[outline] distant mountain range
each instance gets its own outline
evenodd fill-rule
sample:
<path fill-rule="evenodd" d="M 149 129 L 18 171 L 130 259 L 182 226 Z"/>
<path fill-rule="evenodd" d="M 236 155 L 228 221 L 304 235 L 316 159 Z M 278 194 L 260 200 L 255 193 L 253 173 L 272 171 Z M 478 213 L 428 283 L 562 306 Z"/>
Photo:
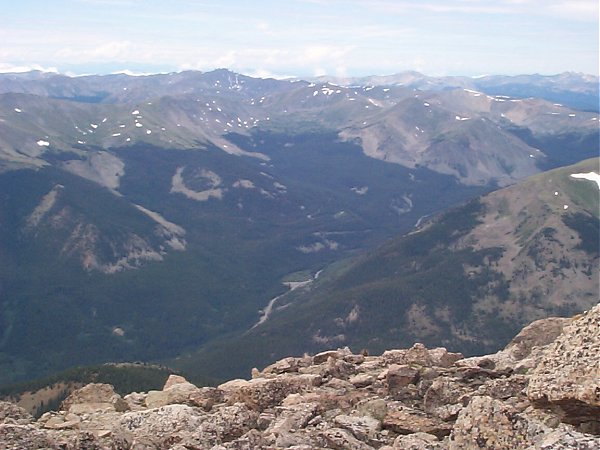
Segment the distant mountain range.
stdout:
<path fill-rule="evenodd" d="M 71 77 L 37 72 L 0 75 L 0 382 L 29 378 L 74 365 L 113 361 L 166 359 L 206 347 L 208 343 L 250 329 L 261 317 L 269 300 L 284 292 L 280 281 L 297 282 L 337 261 L 352 257 L 410 229 L 430 216 L 479 195 L 543 171 L 598 155 L 598 112 L 575 109 L 579 96 L 593 97 L 593 79 L 571 74 L 549 77 L 488 78 L 489 85 L 454 86 L 442 78 L 426 90 L 416 84 L 428 77 L 413 74 L 361 84 L 321 81 L 257 79 L 224 70 L 133 77 L 125 75 Z M 544 93 L 551 84 L 574 102 L 554 103 L 543 98 L 525 98 L 502 91 L 501 86 L 523 85 Z"/>

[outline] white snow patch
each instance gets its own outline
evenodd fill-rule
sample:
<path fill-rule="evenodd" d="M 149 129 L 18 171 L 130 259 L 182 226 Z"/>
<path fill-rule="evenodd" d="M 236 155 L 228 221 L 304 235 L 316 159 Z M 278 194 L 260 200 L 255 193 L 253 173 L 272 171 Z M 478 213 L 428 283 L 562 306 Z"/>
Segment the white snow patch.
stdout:
<path fill-rule="evenodd" d="M 430 107 L 430 104 L 427 102 L 425 102 L 422 104 L 426 107 Z"/>
<path fill-rule="evenodd" d="M 583 173 L 573 174 L 569 175 L 573 178 L 579 179 L 583 179 L 595 182 L 598 184 L 598 188 L 600 189 L 600 175 L 597 173 L 593 172 L 589 172 L 587 173 Z"/>
<path fill-rule="evenodd" d="M 570 116 L 568 117 L 576 117 L 576 114 L 572 113 L 568 115 Z"/>
<path fill-rule="evenodd" d="M 556 196 L 558 196 L 558 191 L 555 191 L 554 194 Z"/>
<path fill-rule="evenodd" d="M 359 195 L 364 195 L 368 192 L 369 188 L 368 186 L 363 186 L 361 187 L 352 187 L 351 190 L 352 191 Z"/>
<path fill-rule="evenodd" d="M 121 135 L 121 133 L 114 133 L 113 132 L 112 137 L 117 137 Z"/>
<path fill-rule="evenodd" d="M 43 140 L 38 140 L 37 143 L 37 145 L 42 147 L 45 146 L 46 146 L 46 147 L 50 145 L 51 144 L 47 141 Z"/>
<path fill-rule="evenodd" d="M 565 205 L 567 204 L 563 205 L 563 209 L 566 210 L 569 208 L 569 205 Z"/>
<path fill-rule="evenodd" d="M 91 123 L 90 126 L 95 129 L 99 128 L 98 127 L 98 125 L 96 124 Z"/>
<path fill-rule="evenodd" d="M 468 117 L 462 117 L 458 115 L 456 115 L 455 118 L 456 120 L 461 121 L 470 120 L 470 118 Z"/>
<path fill-rule="evenodd" d="M 148 134 L 148 135 L 152 133 L 152 131 L 148 129 L 147 131 L 146 129 L 146 134 Z"/>
<path fill-rule="evenodd" d="M 106 116 L 104 119 L 103 117 L 102 123 L 105 123 L 107 120 Z"/>
<path fill-rule="evenodd" d="M 14 108 L 14 111 L 18 113 L 21 113 L 22 111 L 22 110 L 18 108 Z"/>
<path fill-rule="evenodd" d="M 140 123 L 138 121 L 137 123 L 136 121 L 135 126 L 139 128 L 144 126 Z"/>
<path fill-rule="evenodd" d="M 140 114 L 140 111 L 139 110 L 135 110 L 131 112 L 132 115 L 136 115 Z"/>

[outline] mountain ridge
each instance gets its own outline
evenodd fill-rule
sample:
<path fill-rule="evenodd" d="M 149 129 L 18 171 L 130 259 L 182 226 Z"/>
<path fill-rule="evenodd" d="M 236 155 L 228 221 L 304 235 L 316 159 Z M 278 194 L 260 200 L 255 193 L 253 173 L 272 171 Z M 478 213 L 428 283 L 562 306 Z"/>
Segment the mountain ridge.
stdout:
<path fill-rule="evenodd" d="M 599 173 L 598 158 L 536 175 L 517 184 L 491 193 L 433 218 L 422 221 L 418 228 L 340 266 L 324 270 L 316 281 L 283 297 L 267 322 L 252 330 L 215 342 L 210 346 L 177 361 L 178 366 L 193 372 L 202 366 L 218 368 L 233 375 L 245 370 L 252 360 L 264 361 L 288 354 L 319 351 L 331 345 L 345 345 L 377 351 L 418 341 L 430 346 L 439 345 L 454 348 L 468 355 L 487 353 L 505 344 L 520 327 L 547 314 L 570 315 L 595 304 L 600 294 L 596 275 L 599 269 L 598 215 L 599 191 L 594 181 L 575 179 L 572 174 L 592 172 Z M 220 360 L 221 354 L 236 354 L 235 362 Z M 292 339 L 286 332 L 290 329 L 297 330 Z"/>

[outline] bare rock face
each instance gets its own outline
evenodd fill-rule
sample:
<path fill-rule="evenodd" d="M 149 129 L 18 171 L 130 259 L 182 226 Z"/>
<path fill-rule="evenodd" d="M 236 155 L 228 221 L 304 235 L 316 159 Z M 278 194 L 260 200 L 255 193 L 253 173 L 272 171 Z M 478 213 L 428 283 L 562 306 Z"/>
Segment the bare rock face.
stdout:
<path fill-rule="evenodd" d="M 438 450 L 457 449 L 595 450 L 600 448 L 599 416 L 600 310 L 599 306 L 575 319 L 547 319 L 528 326 L 503 350 L 493 355 L 465 359 L 442 348 L 429 349 L 418 343 L 409 349 L 389 350 L 379 357 L 354 354 L 347 348 L 323 352 L 313 357 L 285 358 L 261 370 L 253 369 L 251 379 L 232 380 L 217 387 L 197 387 L 180 376 L 171 376 L 160 391 L 128 394 L 122 399 L 109 384 L 90 384 L 71 394 L 63 403 L 60 411 L 46 413 L 36 421 L 21 409 L 8 403 L 0 403 L 0 449 L 189 450 L 240 450 L 263 449 Z"/>
<path fill-rule="evenodd" d="M 559 412 L 563 421 L 580 426 L 585 431 L 600 434 L 600 305 L 597 305 L 565 328 L 563 333 L 551 344 L 546 348 L 540 362 L 531 375 L 527 392 L 530 400 L 540 406 L 547 406 Z"/>

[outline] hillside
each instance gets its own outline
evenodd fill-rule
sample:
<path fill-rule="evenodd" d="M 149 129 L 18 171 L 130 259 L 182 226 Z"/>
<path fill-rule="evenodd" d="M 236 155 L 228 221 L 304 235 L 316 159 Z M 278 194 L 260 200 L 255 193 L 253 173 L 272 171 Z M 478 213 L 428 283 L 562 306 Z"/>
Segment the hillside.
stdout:
<path fill-rule="evenodd" d="M 170 449 L 223 450 L 311 449 L 392 450 L 396 449 L 473 450 L 484 448 L 500 450 L 596 449 L 600 444 L 598 361 L 600 357 L 600 304 L 574 318 L 549 318 L 534 322 L 522 330 L 503 351 L 483 357 L 467 358 L 442 348 L 429 349 L 418 343 L 407 349 L 389 350 L 378 356 L 352 353 L 347 347 L 298 358 L 288 357 L 253 372 L 251 379 L 234 379 L 215 387 L 197 387 L 181 376 L 170 375 L 162 389 L 118 395 L 110 384 L 91 383 L 70 394 L 56 411 L 48 412 L 35 421 L 26 411 L 11 403 L 0 402 L 0 447 L 10 449 Z"/>
<path fill-rule="evenodd" d="M 599 160 L 595 158 L 576 165 L 547 172 L 469 202 L 428 221 L 406 235 L 391 240 L 368 254 L 324 270 L 315 281 L 279 299 L 269 320 L 243 333 L 215 343 L 176 364 L 192 373 L 206 366 L 233 375 L 249 369 L 254 362 L 265 362 L 284 355 L 318 351 L 333 346 L 348 345 L 356 351 L 365 348 L 372 352 L 379 352 L 391 347 L 406 346 L 415 341 L 431 346 L 446 346 L 470 355 L 497 351 L 525 324 L 548 315 L 571 315 L 597 303 L 599 296 L 599 187 L 594 180 L 575 178 L 573 174 L 598 173 Z"/>

